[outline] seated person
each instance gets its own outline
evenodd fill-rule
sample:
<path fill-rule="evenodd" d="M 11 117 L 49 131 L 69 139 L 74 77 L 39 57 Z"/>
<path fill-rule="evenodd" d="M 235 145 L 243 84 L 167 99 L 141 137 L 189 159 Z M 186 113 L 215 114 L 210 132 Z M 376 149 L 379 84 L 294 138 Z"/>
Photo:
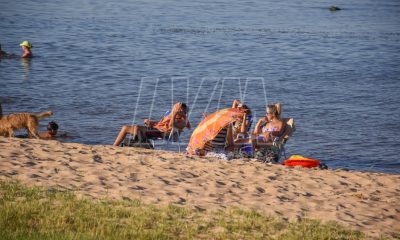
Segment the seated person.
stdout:
<path fill-rule="evenodd" d="M 149 119 L 145 119 L 144 122 L 145 126 L 137 125 L 127 125 L 123 126 L 115 141 L 113 145 L 118 147 L 125 138 L 128 133 L 132 135 L 132 139 L 137 140 L 140 142 L 146 141 L 149 138 L 164 138 L 169 136 L 174 127 L 178 129 L 179 135 L 185 127 L 188 129 L 191 127 L 187 117 L 188 108 L 186 104 L 178 102 L 173 107 L 170 113 L 159 121 L 153 121 Z"/>
<path fill-rule="evenodd" d="M 247 105 L 243 104 L 238 100 L 235 100 L 232 107 L 240 108 L 245 110 L 245 112 L 241 121 L 237 121 L 235 122 L 231 125 L 232 129 L 231 133 L 232 135 L 233 136 L 228 135 L 228 140 L 233 141 L 231 145 L 235 147 L 234 148 L 240 147 L 245 143 L 251 142 L 251 136 L 247 133 L 250 131 L 252 123 L 252 113 L 250 109 Z"/>
<path fill-rule="evenodd" d="M 238 100 L 234 100 L 231 108 L 235 108 L 244 109 L 245 113 L 241 121 L 237 121 L 221 129 L 219 133 L 217 134 L 215 138 L 207 142 L 204 149 L 207 152 L 220 152 L 231 151 L 235 148 L 235 144 L 241 143 L 241 140 L 238 140 L 238 135 L 247 136 L 247 132 L 251 125 L 251 112 L 249 108 L 244 104 L 243 104 Z"/>
<path fill-rule="evenodd" d="M 252 113 L 249 107 L 238 100 L 234 100 L 232 107 L 233 108 L 245 109 L 245 113 L 243 117 L 242 121 L 239 121 L 235 122 L 233 126 L 234 130 L 234 139 L 238 139 L 239 136 L 242 135 L 241 138 L 246 137 L 248 137 L 248 131 L 250 131 L 252 123 Z"/>
<path fill-rule="evenodd" d="M 268 105 L 266 109 L 266 117 L 259 120 L 256 125 L 253 134 L 255 138 L 253 142 L 256 148 L 263 145 L 271 145 L 275 138 L 280 136 L 283 133 L 285 125 L 284 121 L 282 121 L 280 117 L 281 111 L 281 105 L 278 103 L 272 105 Z"/>

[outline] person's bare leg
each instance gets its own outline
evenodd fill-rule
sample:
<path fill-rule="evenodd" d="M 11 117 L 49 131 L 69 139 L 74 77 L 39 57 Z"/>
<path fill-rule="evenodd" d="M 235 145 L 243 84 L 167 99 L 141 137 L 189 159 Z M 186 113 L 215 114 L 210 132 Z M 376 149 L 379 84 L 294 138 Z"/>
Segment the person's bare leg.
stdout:
<path fill-rule="evenodd" d="M 121 130 L 116 139 L 113 145 L 118 147 L 125 138 L 127 133 L 129 133 L 133 135 L 133 139 L 135 137 L 135 133 L 136 125 L 131 126 L 127 125 L 124 125 L 121 129 Z"/>

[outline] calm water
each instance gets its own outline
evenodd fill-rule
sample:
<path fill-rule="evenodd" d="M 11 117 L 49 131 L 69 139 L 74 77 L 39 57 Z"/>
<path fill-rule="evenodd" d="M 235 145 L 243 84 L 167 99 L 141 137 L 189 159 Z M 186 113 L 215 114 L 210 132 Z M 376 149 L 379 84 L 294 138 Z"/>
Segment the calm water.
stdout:
<path fill-rule="evenodd" d="M 331 12 L 326 9 L 332 4 L 328 1 L 298 1 L 294 0 L 272 1 L 209 1 L 190 2 L 159 0 L 133 1 L 54 1 L 0 1 L 0 42 L 6 52 L 20 54 L 19 41 L 28 40 L 32 41 L 35 58 L 27 62 L 16 59 L 0 60 L 0 96 L 5 113 L 24 111 L 37 112 L 51 109 L 56 113 L 51 119 L 59 122 L 61 129 L 75 136 L 67 141 L 95 144 L 112 144 L 121 126 L 148 117 L 159 118 L 171 105 L 172 101 L 185 101 L 191 106 L 191 125 L 197 125 L 203 111 L 210 113 L 216 109 L 228 106 L 236 98 L 244 100 L 258 116 L 262 115 L 266 104 L 280 101 L 283 105 L 283 116 L 295 118 L 297 131 L 287 144 L 288 154 L 300 154 L 323 160 L 328 166 L 362 170 L 400 173 L 400 140 L 398 136 L 400 113 L 398 108 L 400 101 L 400 2 L 396 0 L 334 1 L 343 11 Z M 186 132 L 182 138 L 187 142 L 191 132 Z M 47 124 L 44 119 L 42 128 Z"/>

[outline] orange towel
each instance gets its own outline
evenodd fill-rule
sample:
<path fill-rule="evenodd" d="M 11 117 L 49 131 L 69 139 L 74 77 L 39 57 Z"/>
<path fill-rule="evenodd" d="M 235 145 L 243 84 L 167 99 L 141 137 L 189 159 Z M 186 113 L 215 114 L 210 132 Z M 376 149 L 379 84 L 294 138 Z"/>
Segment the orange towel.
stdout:
<path fill-rule="evenodd" d="M 197 154 L 199 150 L 203 150 L 205 146 L 206 142 L 207 142 L 215 138 L 220 131 L 231 123 L 242 120 L 244 115 L 244 110 L 236 108 L 226 108 L 228 109 L 223 109 L 213 113 L 205 117 L 199 124 L 193 132 L 190 139 L 188 146 L 188 153 L 193 154 Z"/>

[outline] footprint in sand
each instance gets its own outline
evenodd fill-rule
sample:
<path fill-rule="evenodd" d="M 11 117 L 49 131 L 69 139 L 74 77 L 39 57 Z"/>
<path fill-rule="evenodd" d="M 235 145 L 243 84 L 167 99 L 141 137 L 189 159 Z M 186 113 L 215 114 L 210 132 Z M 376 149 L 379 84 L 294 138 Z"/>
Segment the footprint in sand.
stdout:
<path fill-rule="evenodd" d="M 106 177 L 102 176 L 100 176 L 97 178 L 101 181 L 106 181 L 107 180 Z"/>
<path fill-rule="evenodd" d="M 310 197 L 314 196 L 314 195 L 308 192 L 307 192 L 302 195 L 306 197 Z"/>
<path fill-rule="evenodd" d="M 277 198 L 281 201 L 285 202 L 291 200 L 285 196 L 277 196 Z"/>
<path fill-rule="evenodd" d="M 344 214 L 352 218 L 354 218 L 354 215 L 350 214 L 349 212 L 345 211 Z"/>
<path fill-rule="evenodd" d="M 144 190 L 147 188 L 138 185 L 136 186 L 130 187 L 131 189 L 136 190 Z"/>
<path fill-rule="evenodd" d="M 122 199 L 125 201 L 131 201 L 132 199 L 126 196 L 122 196 Z"/>
<path fill-rule="evenodd" d="M 260 193 L 265 193 L 265 190 L 264 189 L 260 187 L 256 187 L 256 190 Z"/>
<path fill-rule="evenodd" d="M 184 190 L 189 194 L 195 193 L 191 190 L 189 189 L 188 189 Z"/>
<path fill-rule="evenodd" d="M 103 161 L 101 157 L 102 156 L 96 155 L 95 155 L 92 157 L 95 162 L 99 163 L 103 163 Z"/>
<path fill-rule="evenodd" d="M 276 180 L 278 178 L 275 176 L 268 176 L 267 178 L 271 180 L 272 181 Z"/>
<path fill-rule="evenodd" d="M 23 143 L 20 143 L 20 147 L 24 148 L 27 147 L 29 146 Z"/>
<path fill-rule="evenodd" d="M 5 175 L 11 176 L 18 175 L 18 171 L 14 170 L 11 171 L 7 174 Z"/>
<path fill-rule="evenodd" d="M 216 180 L 218 181 L 216 181 L 217 187 L 221 187 L 226 185 L 224 182 Z"/>
<path fill-rule="evenodd" d="M 163 183 L 167 185 L 171 185 L 171 182 L 161 177 L 158 178 L 163 182 Z"/>
<path fill-rule="evenodd" d="M 130 173 L 130 177 L 129 180 L 133 182 L 139 181 L 138 178 L 138 174 L 136 173 Z"/>
<path fill-rule="evenodd" d="M 31 167 L 36 165 L 36 163 L 32 161 L 29 161 L 25 163 L 26 168 L 27 167 Z"/>
<path fill-rule="evenodd" d="M 194 206 L 194 207 L 197 211 L 202 212 L 206 211 L 206 209 L 202 207 L 198 206 Z"/>
<path fill-rule="evenodd" d="M 175 201 L 176 204 L 185 205 L 187 201 L 187 200 L 181 197 L 179 197 L 179 199 L 176 203 Z"/>
<path fill-rule="evenodd" d="M 348 186 L 349 184 L 345 182 L 341 181 L 339 181 L 340 184 L 344 186 Z"/>
<path fill-rule="evenodd" d="M 231 185 L 233 188 L 237 188 L 241 189 L 241 185 L 240 182 L 236 182 Z"/>
<path fill-rule="evenodd" d="M 190 172 L 184 171 L 182 173 L 181 171 L 181 175 L 184 177 L 189 178 L 195 178 L 199 177 L 199 176 Z"/>

